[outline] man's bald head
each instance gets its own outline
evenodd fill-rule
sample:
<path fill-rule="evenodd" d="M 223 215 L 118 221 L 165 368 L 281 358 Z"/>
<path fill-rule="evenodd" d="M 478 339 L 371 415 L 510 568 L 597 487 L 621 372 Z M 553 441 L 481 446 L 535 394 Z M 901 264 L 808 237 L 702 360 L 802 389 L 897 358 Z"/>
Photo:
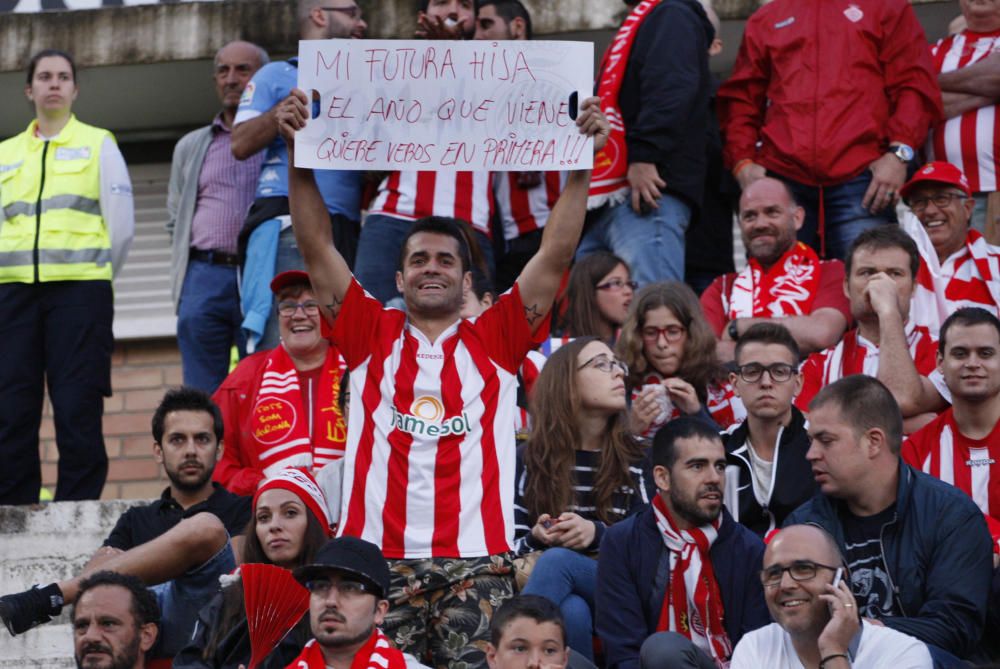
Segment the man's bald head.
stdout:
<path fill-rule="evenodd" d="M 839 566 L 845 563 L 841 550 L 833 536 L 824 529 L 815 525 L 801 524 L 786 527 L 780 530 L 769 542 L 764 555 L 763 563 L 765 567 L 769 565 L 769 558 L 773 556 L 774 552 L 782 547 L 804 545 L 815 547 L 818 551 L 812 551 L 811 559 L 826 565 Z"/>
<path fill-rule="evenodd" d="M 744 245 L 750 257 L 754 259 L 766 268 L 777 262 L 796 242 L 796 234 L 804 222 L 804 210 L 797 204 L 791 191 L 785 182 L 772 178 L 766 177 L 753 182 L 744 190 L 739 203 L 739 224 Z"/>

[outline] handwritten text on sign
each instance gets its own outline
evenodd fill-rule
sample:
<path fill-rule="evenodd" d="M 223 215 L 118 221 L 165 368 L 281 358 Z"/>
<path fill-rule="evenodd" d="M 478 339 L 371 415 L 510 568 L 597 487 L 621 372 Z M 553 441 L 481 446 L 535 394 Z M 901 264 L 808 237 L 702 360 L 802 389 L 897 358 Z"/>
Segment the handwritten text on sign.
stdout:
<path fill-rule="evenodd" d="M 361 170 L 482 170 L 503 171 L 589 169 L 592 165 L 592 141 L 580 134 L 570 115 L 570 95 L 577 91 L 582 101 L 592 88 L 593 48 L 589 42 L 531 41 L 306 40 L 299 43 L 299 88 L 319 94 L 318 113 L 296 137 L 295 162 L 300 167 Z"/>

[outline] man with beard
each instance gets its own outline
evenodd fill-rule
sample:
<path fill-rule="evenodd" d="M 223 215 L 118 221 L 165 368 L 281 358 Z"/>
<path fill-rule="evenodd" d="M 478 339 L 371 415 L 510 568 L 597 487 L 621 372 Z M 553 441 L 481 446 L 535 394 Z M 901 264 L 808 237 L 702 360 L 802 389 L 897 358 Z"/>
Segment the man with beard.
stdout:
<path fill-rule="evenodd" d="M 341 537 L 327 542 L 318 552 L 313 563 L 295 569 L 293 576 L 310 591 L 309 605 L 310 627 L 314 638 L 308 642 L 299 656 L 290 666 L 312 669 L 349 669 L 354 666 L 398 669 L 423 667 L 412 658 L 395 649 L 379 628 L 389 608 L 387 597 L 390 585 L 390 575 L 387 563 L 378 547 L 371 543 L 355 537 Z"/>
<path fill-rule="evenodd" d="M 162 465 L 170 484 L 158 500 L 146 506 L 133 507 L 123 514 L 102 546 L 76 577 L 0 598 L 0 616 L 12 635 L 19 634 L 58 615 L 64 605 L 77 601 L 83 579 L 99 569 L 135 575 L 153 588 L 163 612 L 164 625 L 154 655 L 172 658 L 189 636 L 198 611 L 216 591 L 218 577 L 235 569 L 235 553 L 228 537 L 241 534 L 250 519 L 249 499 L 233 495 L 210 479 L 222 447 L 223 423 L 219 408 L 201 391 L 183 388 L 167 392 L 152 418 L 153 456 Z"/>
<path fill-rule="evenodd" d="M 75 659 L 78 669 L 145 669 L 145 653 L 152 647 L 157 637 L 157 627 L 159 612 L 155 598 L 137 578 L 103 570 L 87 578 L 80 585 L 80 592 L 72 617 Z"/>
<path fill-rule="evenodd" d="M 718 434 L 709 425 L 694 418 L 681 418 L 670 422 L 655 434 L 652 456 L 654 478 L 659 492 L 650 507 L 608 528 L 601 545 L 596 594 L 596 630 L 603 643 L 608 668 L 662 667 L 711 669 L 729 662 L 734 645 L 747 633 L 770 622 L 759 577 L 764 547 L 762 540 L 732 518 L 723 505 L 726 453 Z"/>
<path fill-rule="evenodd" d="M 805 210 L 796 202 L 789 187 L 783 181 L 764 177 L 746 188 L 739 201 L 739 222 L 743 243 L 747 251 L 748 263 L 745 269 L 718 277 L 701 295 L 701 303 L 707 319 L 719 340 L 717 348 L 721 361 L 732 361 L 736 340 L 754 324 L 760 322 L 778 322 L 790 331 L 804 356 L 834 345 L 843 333 L 850 319 L 849 303 L 843 291 L 844 267 L 840 260 L 820 260 L 815 252 L 805 244 L 796 240 L 796 232 L 803 226 Z"/>

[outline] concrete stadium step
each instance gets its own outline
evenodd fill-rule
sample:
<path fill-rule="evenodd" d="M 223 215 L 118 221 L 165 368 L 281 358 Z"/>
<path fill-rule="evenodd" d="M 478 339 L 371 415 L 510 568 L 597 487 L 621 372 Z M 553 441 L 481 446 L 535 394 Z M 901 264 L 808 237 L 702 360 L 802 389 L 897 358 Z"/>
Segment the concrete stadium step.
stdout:
<path fill-rule="evenodd" d="M 0 595 L 20 592 L 36 584 L 46 584 L 63 579 L 78 572 L 111 531 L 121 514 L 130 507 L 149 502 L 132 500 L 63 502 L 26 506 L 0 506 Z M 0 624 L 0 669 L 70 669 L 74 667 L 72 633 L 67 606 L 62 615 L 53 621 L 13 638 Z"/>

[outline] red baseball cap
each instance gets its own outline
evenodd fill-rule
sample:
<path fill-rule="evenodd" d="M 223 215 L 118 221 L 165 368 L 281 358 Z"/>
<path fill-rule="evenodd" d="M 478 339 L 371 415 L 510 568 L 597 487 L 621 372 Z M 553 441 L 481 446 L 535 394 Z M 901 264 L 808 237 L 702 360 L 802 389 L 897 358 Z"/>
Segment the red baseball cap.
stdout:
<path fill-rule="evenodd" d="M 271 289 L 273 294 L 276 294 L 288 285 L 301 284 L 311 287 L 311 282 L 307 272 L 300 270 L 290 270 L 280 273 L 273 278 L 270 284 Z"/>
<path fill-rule="evenodd" d="M 910 180 L 900 188 L 899 195 L 905 200 L 913 188 L 922 183 L 939 183 L 954 186 L 963 191 L 970 198 L 972 193 L 965 175 L 955 166 L 950 163 L 942 161 L 933 161 L 920 168 Z"/>

